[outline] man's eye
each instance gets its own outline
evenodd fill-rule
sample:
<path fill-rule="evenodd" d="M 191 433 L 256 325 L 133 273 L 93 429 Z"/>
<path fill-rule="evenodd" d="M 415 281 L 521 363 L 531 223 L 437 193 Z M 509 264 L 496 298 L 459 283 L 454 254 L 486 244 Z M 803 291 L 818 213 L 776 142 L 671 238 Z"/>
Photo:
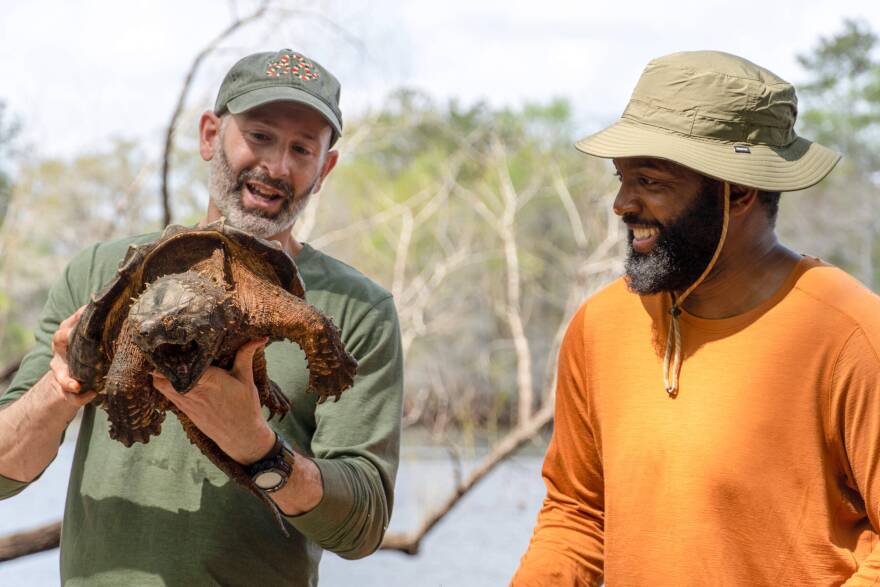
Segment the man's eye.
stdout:
<path fill-rule="evenodd" d="M 264 142 L 268 141 L 270 137 L 267 135 L 262 133 L 256 132 L 251 132 L 250 135 L 251 139 L 258 142 Z"/>
<path fill-rule="evenodd" d="M 652 186 L 657 185 L 658 182 L 656 180 L 646 177 L 640 177 L 639 180 L 640 184 L 647 186 Z"/>
<path fill-rule="evenodd" d="M 292 147 L 294 151 L 295 152 L 302 155 L 308 155 L 312 152 L 307 147 L 300 145 L 295 145 Z"/>

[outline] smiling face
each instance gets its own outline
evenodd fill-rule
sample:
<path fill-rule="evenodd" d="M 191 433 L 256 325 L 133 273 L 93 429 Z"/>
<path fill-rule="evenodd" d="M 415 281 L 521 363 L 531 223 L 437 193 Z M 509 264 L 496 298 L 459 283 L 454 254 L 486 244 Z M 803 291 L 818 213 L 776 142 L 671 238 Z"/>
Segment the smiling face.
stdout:
<path fill-rule="evenodd" d="M 311 108 L 293 102 L 272 102 L 239 115 L 225 115 L 222 119 L 211 113 L 203 114 L 200 130 L 202 156 L 211 162 L 209 188 L 212 204 L 231 225 L 264 238 L 273 238 L 289 230 L 313 193 L 318 191 L 324 179 L 336 163 L 337 152 L 328 150 L 332 131 L 325 119 Z"/>
<path fill-rule="evenodd" d="M 625 265 L 628 285 L 636 293 L 646 295 L 667 291 L 682 291 L 698 278 L 710 261 L 720 238 L 723 219 L 721 198 L 716 184 L 708 182 L 705 177 L 687 168 L 665 160 L 649 158 L 622 158 L 613 161 L 622 185 L 614 202 L 614 210 L 628 226 L 629 251 Z"/>

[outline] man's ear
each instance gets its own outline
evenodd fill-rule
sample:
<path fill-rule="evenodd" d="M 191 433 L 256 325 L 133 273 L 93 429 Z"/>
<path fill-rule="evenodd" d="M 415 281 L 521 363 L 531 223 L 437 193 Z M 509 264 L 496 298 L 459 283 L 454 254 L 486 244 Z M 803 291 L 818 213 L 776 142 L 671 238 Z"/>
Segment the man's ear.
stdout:
<path fill-rule="evenodd" d="M 201 115 L 199 123 L 199 149 L 201 157 L 206 161 L 210 161 L 214 155 L 215 141 L 220 131 L 221 125 L 221 118 L 211 111 L 206 111 Z"/>
<path fill-rule="evenodd" d="M 730 214 L 733 216 L 740 216 L 749 212 L 755 205 L 758 201 L 758 189 L 732 184 L 730 186 Z"/>
<path fill-rule="evenodd" d="M 327 151 L 318 182 L 315 185 L 312 191 L 313 194 L 319 192 L 325 179 L 336 165 L 340 153 L 336 150 Z"/>

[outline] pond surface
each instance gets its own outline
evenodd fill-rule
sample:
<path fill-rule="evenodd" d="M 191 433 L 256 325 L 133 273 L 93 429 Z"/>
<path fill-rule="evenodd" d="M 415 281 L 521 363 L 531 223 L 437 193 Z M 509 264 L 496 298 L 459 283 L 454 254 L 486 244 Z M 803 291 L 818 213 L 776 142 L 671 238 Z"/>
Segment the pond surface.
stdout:
<path fill-rule="evenodd" d="M 534 448 L 529 454 L 517 456 L 503 463 L 479 483 L 432 531 L 422 543 L 420 555 L 414 556 L 380 551 L 365 559 L 351 562 L 325 552 L 320 569 L 320 586 L 399 587 L 480 587 L 507 585 L 527 545 L 545 491 L 540 475 L 541 457 Z M 398 476 L 395 508 L 389 531 L 406 531 L 415 527 L 428 505 L 442 500 L 453 485 L 454 467 L 443 449 L 404 447 Z M 74 444 L 69 441 L 64 443 L 58 457 L 39 480 L 18 496 L 0 502 L 0 535 L 48 523 L 62 517 L 68 475 Z M 0 564 L 0 585 L 39 587 L 59 585 L 58 554 L 56 550 Z M 468 458 L 464 463 L 465 472 L 477 462 Z"/>

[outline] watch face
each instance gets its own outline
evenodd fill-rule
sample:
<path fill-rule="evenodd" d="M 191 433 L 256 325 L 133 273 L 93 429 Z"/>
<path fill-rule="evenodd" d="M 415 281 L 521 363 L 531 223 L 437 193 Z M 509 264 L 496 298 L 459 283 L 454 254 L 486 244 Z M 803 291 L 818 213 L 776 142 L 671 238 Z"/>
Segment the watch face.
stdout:
<path fill-rule="evenodd" d="M 266 490 L 270 490 L 279 486 L 282 484 L 286 477 L 279 471 L 275 469 L 268 469 L 257 474 L 253 479 L 255 484 L 261 489 Z"/>

